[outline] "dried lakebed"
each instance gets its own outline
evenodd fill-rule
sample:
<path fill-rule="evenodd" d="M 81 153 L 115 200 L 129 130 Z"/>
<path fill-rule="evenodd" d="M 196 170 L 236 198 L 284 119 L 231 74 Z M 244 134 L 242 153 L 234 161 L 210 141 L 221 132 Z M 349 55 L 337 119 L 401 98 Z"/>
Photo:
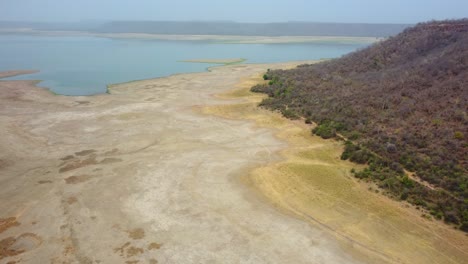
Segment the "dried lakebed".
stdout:
<path fill-rule="evenodd" d="M 276 114 L 254 107 L 262 96 L 250 94 L 247 90 L 267 68 L 288 68 L 298 63 L 264 65 L 235 65 L 213 68 L 210 72 L 176 75 L 164 78 L 126 83 L 112 86 L 109 95 L 82 97 L 55 96 L 46 90 L 35 88 L 35 81 L 0 81 L 0 262 L 39 263 L 383 263 L 462 263 L 468 251 L 466 236 L 437 222 L 422 219 L 414 210 L 369 191 L 348 174 L 353 165 L 339 160 L 340 143 L 311 137 L 305 125 L 285 120 Z"/>

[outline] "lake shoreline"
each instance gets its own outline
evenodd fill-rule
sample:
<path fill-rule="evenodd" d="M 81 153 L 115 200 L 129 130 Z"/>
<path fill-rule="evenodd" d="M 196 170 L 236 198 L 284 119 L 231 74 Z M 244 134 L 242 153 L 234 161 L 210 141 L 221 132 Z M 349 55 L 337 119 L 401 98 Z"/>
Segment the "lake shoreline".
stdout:
<path fill-rule="evenodd" d="M 232 121 L 194 113 L 193 107 L 220 103 L 212 96 L 234 86 L 242 76 L 264 72 L 268 67 L 279 68 L 287 64 L 269 65 L 235 65 L 213 68 L 208 72 L 184 74 L 117 85 L 110 89 L 110 95 L 84 96 L 56 96 L 45 89 L 37 89 L 34 81 L 0 81 L 0 132 L 4 135 L 0 139 L 0 180 L 3 186 L 0 192 L 0 243 L 8 253 L 12 242 L 18 244 L 13 255 L 0 254 L 1 261 L 17 261 L 20 257 L 23 263 L 88 261 L 94 259 L 116 263 L 128 261 L 152 259 L 159 262 L 179 263 L 195 258 L 203 262 L 241 263 L 255 258 L 257 263 L 270 263 L 280 259 L 288 259 L 296 263 L 308 263 L 312 257 L 332 263 L 360 263 L 343 251 L 330 235 L 295 218 L 285 215 L 259 199 L 236 180 L 253 168 L 276 159 L 275 151 L 283 146 L 268 130 L 255 128 L 250 121 Z M 126 246 L 135 250 L 138 254 L 127 253 Z M 3 229 L 3 222 L 10 223 Z M 217 255 L 210 254 L 216 249 Z"/>
<path fill-rule="evenodd" d="M 0 79 L 12 77 L 16 76 L 23 75 L 31 74 L 39 72 L 38 70 L 11 70 L 7 71 L 1 71 L 0 74 Z"/>
<path fill-rule="evenodd" d="M 325 43 L 336 42 L 344 44 L 354 44 L 358 43 L 363 44 L 370 44 L 381 41 L 385 38 L 369 37 L 328 36 L 248 36 L 226 35 L 186 35 L 164 34 L 132 33 L 98 33 L 79 31 L 43 31 L 27 29 L 23 29 L 19 30 L 15 29 L 4 29 L 0 30 L 0 34 L 18 34 L 44 36 L 54 36 L 58 37 L 65 36 L 81 36 L 98 37 L 114 39 L 130 39 L 180 41 L 207 41 L 230 44 L 280 44 L 303 43 Z"/>
<path fill-rule="evenodd" d="M 107 94 L 91 96 L 55 96 L 47 89 L 36 89 L 34 81 L 0 81 L 0 111 L 2 115 L 0 147 L 6 151 L 0 155 L 0 182 L 7 183 L 0 193 L 0 219 L 14 218 L 19 224 L 0 234 L 0 241 L 6 237 L 20 239 L 23 234 L 35 234 L 42 243 L 20 255 L 25 262 L 94 258 L 106 261 L 121 262 L 132 258 L 115 250 L 128 243 L 142 253 L 135 257 L 177 263 L 184 259 L 196 257 L 205 262 L 210 260 L 237 263 L 253 258 L 270 263 L 284 258 L 295 263 L 309 263 L 311 258 L 330 263 L 370 263 L 381 262 L 426 263 L 432 261 L 444 263 L 462 263 L 467 247 L 466 238 L 458 231 L 452 230 L 440 223 L 421 220 L 415 211 L 369 190 L 350 175 L 349 170 L 357 165 L 339 160 L 342 144 L 310 136 L 310 127 L 303 123 L 287 120 L 276 113 L 256 107 L 264 95 L 250 93 L 249 88 L 262 80 L 261 76 L 268 68 L 290 68 L 306 62 L 270 64 L 241 64 L 211 67 L 206 72 L 181 74 L 113 85 Z M 94 236 L 99 237 L 100 245 L 90 245 L 87 241 Z M 155 251 L 145 250 L 148 243 L 157 243 L 159 248 Z M 205 253 L 211 251 L 218 248 L 216 257 Z M 73 248 L 72 253 L 64 253 L 66 248 Z M 57 238 L 64 238 L 63 242 L 56 243 Z M 229 247 L 217 247 L 229 242 Z"/>
<path fill-rule="evenodd" d="M 264 44 L 254 45 L 246 44 L 232 45 L 221 42 L 215 42 L 204 40 L 198 42 L 179 40 L 179 41 L 132 39 L 111 39 L 80 34 L 37 35 L 24 33 L 20 34 L 0 35 L 0 70 L 9 70 L 13 68 L 24 69 L 39 69 L 40 72 L 26 76 L 11 77 L 10 80 L 20 80 L 31 79 L 42 80 L 41 85 L 46 86 L 57 94 L 72 95 L 89 95 L 101 93 L 105 93 L 108 85 L 137 80 L 151 79 L 176 73 L 199 72 L 205 72 L 207 67 L 222 64 L 237 63 L 244 59 L 243 63 L 271 63 L 304 60 L 313 60 L 338 57 L 366 46 L 368 44 L 355 44 L 347 45 L 334 40 L 325 44 L 317 44 L 311 43 L 278 45 L 272 44 Z"/>

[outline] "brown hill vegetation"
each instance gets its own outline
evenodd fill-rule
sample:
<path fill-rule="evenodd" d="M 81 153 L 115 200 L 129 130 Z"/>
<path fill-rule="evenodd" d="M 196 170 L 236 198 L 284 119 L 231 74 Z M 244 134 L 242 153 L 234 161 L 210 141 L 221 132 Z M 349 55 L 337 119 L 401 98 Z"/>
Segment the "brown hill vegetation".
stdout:
<path fill-rule="evenodd" d="M 268 71 L 264 77 L 270 83 L 253 87 L 252 91 L 268 93 L 269 97 L 262 102 L 261 106 L 280 111 L 289 118 L 305 118 L 307 122 L 315 121 L 318 125 L 312 132 L 325 138 L 331 138 L 342 134 L 347 140 L 342 158 L 369 165 L 366 169 L 355 173 L 356 177 L 374 181 L 390 195 L 417 205 L 434 216 L 468 231 L 468 142 L 468 19 L 422 23 L 407 29 L 398 35 L 359 51 L 350 54 L 341 58 L 317 64 L 300 66 L 296 69 Z"/>

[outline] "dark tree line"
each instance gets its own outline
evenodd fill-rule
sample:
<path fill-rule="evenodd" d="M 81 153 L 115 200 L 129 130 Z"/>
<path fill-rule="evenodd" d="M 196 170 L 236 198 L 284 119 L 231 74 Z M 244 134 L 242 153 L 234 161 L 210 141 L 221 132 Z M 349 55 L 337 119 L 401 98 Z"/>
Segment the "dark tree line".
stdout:
<path fill-rule="evenodd" d="M 268 71 L 264 77 L 270 83 L 253 87 L 253 91 L 266 93 L 270 96 L 262 102 L 261 106 L 280 111 L 289 118 L 305 118 L 307 122 L 314 121 L 317 125 L 313 132 L 325 138 L 331 138 L 339 134 L 348 139 L 342 158 L 370 165 L 363 171 L 355 172 L 356 177 L 375 181 L 392 196 L 408 201 L 427 210 L 435 217 L 456 225 L 468 233 L 468 114 L 468 19 L 422 23 L 382 42 L 340 58 L 318 64 L 304 65 L 292 70 L 282 70 Z M 403 169 L 414 172 L 416 176 L 436 187 L 432 189 L 408 178 Z"/>

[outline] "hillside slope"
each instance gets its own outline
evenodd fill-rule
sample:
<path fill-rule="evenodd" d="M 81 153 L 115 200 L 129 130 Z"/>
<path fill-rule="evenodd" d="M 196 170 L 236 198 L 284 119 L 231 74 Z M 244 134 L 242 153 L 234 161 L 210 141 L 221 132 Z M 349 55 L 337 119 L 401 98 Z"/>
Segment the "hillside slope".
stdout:
<path fill-rule="evenodd" d="M 253 91 L 266 93 L 270 96 L 261 103 L 265 107 L 283 112 L 285 116 L 292 118 L 305 117 L 307 122 L 314 121 L 319 125 L 312 132 L 325 138 L 335 137 L 338 133 L 348 139 L 342 158 L 369 165 L 366 170 L 354 173 L 358 177 L 374 181 L 390 195 L 410 202 L 425 209 L 436 218 L 445 220 L 468 232 L 468 140 L 468 19 L 458 20 L 422 23 L 384 41 L 341 58 L 313 65 L 304 65 L 292 70 L 270 71 L 263 77 L 271 82 L 253 87 Z"/>

